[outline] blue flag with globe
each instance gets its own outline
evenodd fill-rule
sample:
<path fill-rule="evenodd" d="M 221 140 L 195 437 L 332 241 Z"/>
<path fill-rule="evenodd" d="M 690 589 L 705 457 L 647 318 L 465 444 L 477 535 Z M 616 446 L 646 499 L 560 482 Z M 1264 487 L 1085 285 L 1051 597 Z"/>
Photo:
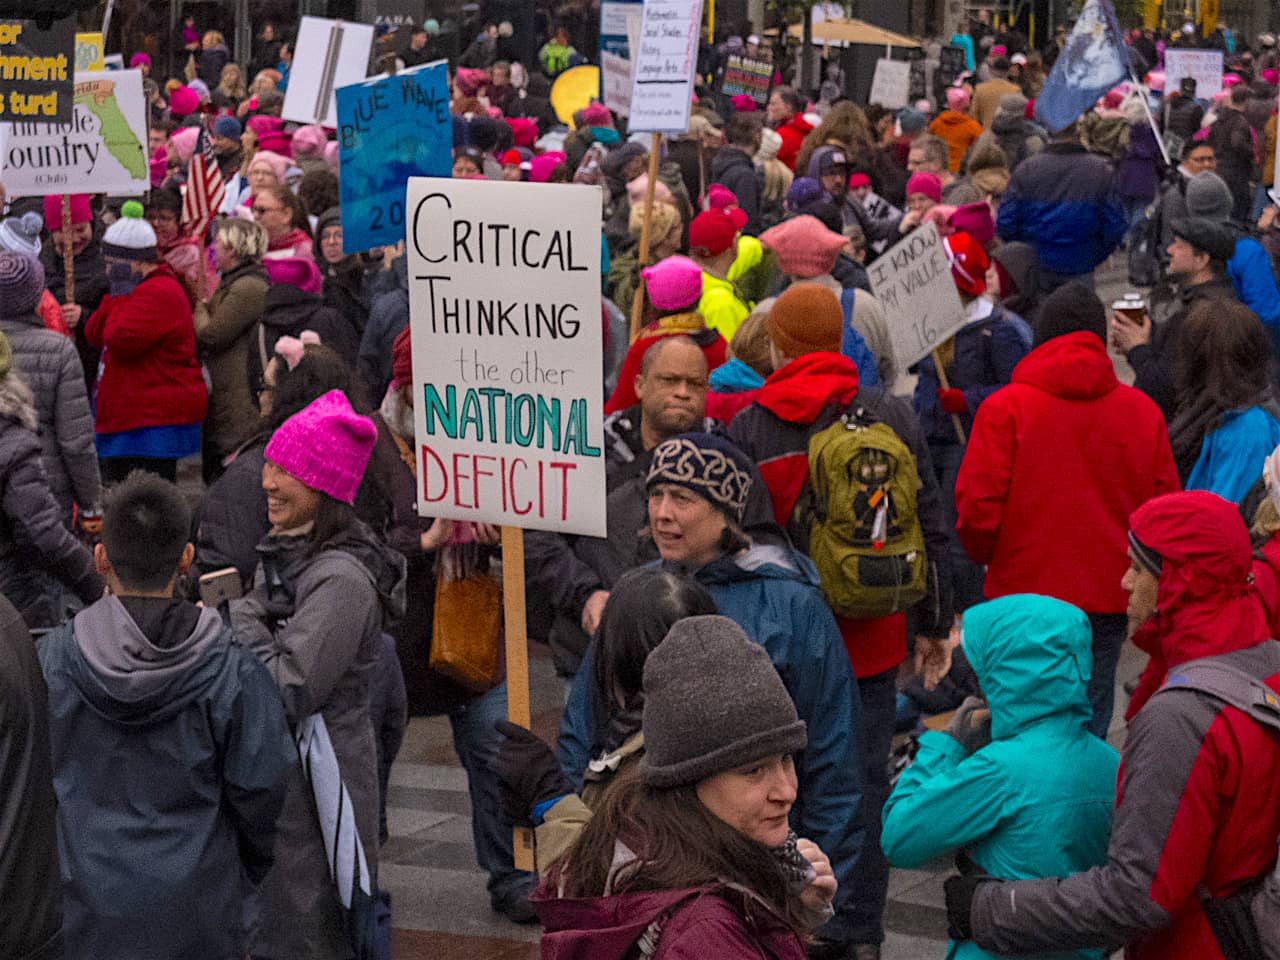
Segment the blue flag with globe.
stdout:
<path fill-rule="evenodd" d="M 1128 55 L 1112 4 L 1107 0 L 1087 0 L 1035 104 L 1035 114 L 1052 132 L 1062 130 L 1084 113 L 1105 93 L 1124 79 L 1129 73 Z"/>

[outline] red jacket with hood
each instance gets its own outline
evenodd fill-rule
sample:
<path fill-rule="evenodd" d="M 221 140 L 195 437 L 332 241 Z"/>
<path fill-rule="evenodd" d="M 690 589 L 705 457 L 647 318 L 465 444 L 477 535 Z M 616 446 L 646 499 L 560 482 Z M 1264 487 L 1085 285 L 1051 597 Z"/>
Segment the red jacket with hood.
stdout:
<path fill-rule="evenodd" d="M 197 356 L 191 306 L 171 267 L 162 263 L 128 295 L 106 297 L 84 325 L 87 343 L 106 350 L 98 391 L 96 432 L 110 434 L 146 427 L 200 424 L 207 412 L 207 390 Z"/>
<path fill-rule="evenodd" d="M 808 441 L 814 432 L 830 423 L 856 399 L 872 419 L 887 422 L 913 453 L 923 485 L 916 502 L 930 562 L 929 593 L 917 607 L 920 633 L 934 637 L 947 636 L 952 620 L 949 577 L 938 565 L 945 562 L 947 538 L 939 492 L 923 434 L 909 405 L 879 388 L 859 389 L 857 368 L 853 361 L 835 352 L 814 352 L 796 359 L 772 374 L 755 395 L 755 402 L 734 417 L 728 435 L 757 465 L 772 497 L 776 522 L 804 542 L 808 531 L 796 531 L 791 521 L 794 508 L 809 479 Z M 835 617 L 857 678 L 867 678 L 898 666 L 906 657 L 906 625 L 903 613 L 881 618 L 862 620 Z"/>
<path fill-rule="evenodd" d="M 801 113 L 796 113 L 790 120 L 778 127 L 776 131 L 782 139 L 782 144 L 777 153 L 777 159 L 794 172 L 803 142 L 808 133 L 815 129 L 806 121 Z"/>
<path fill-rule="evenodd" d="M 1037 593 L 1061 599 L 1091 613 L 1122 613 L 1128 602 L 1120 583 L 1126 568 L 1128 518 L 1132 511 L 1154 496 L 1180 489 L 1164 419 L 1157 406 L 1140 391 L 1119 383 L 1103 342 L 1093 333 L 1080 331 L 1056 337 L 1033 349 L 1013 370 L 1011 383 L 986 399 L 978 410 L 956 485 L 957 532 L 974 562 L 988 565 L 983 593 L 990 599 L 1014 593 Z"/>
<path fill-rule="evenodd" d="M 1195 491 L 1159 497 L 1134 512 L 1129 528 L 1142 544 L 1162 558 L 1155 612 L 1135 633 L 1133 642 L 1152 657 L 1130 704 L 1117 804 L 1106 865 L 1068 878 L 981 885 L 975 895 L 972 912 L 975 941 L 986 950 L 1015 954 L 1126 942 L 1128 960 L 1223 960 L 1224 955 L 1209 927 L 1196 892 L 1203 885 L 1213 897 L 1226 897 L 1266 873 L 1274 865 L 1280 828 L 1280 739 L 1242 712 L 1196 691 L 1156 692 L 1178 665 L 1213 655 L 1280 691 L 1280 644 L 1271 641 L 1260 602 L 1250 586 L 1251 552 L 1249 537 L 1234 505 L 1209 492 Z"/>

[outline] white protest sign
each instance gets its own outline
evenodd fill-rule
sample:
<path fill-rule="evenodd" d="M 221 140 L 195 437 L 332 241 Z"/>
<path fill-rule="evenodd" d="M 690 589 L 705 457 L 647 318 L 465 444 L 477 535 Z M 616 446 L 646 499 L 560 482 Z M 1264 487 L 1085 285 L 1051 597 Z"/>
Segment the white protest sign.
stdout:
<path fill-rule="evenodd" d="M 891 108 L 901 108 L 909 104 L 911 62 L 881 58 L 877 61 L 868 102 Z"/>
<path fill-rule="evenodd" d="M 587 185 L 477 181 L 414 177 L 408 180 L 406 252 L 410 289 L 419 511 L 424 515 L 597 536 L 606 534 L 602 383 L 602 336 L 599 301 L 601 235 L 599 190 Z"/>
<path fill-rule="evenodd" d="M 691 106 L 701 23 L 701 0 L 645 0 L 638 43 L 630 49 L 634 72 L 629 129 L 634 132 L 681 133 L 687 130 Z"/>
<path fill-rule="evenodd" d="M 134 70 L 75 73 L 72 120 L 68 123 L 26 123 L 0 124 L 0 176 L 10 196 L 34 196 L 75 193 L 104 193 L 116 195 L 140 195 L 150 189 L 147 138 L 146 109 L 140 71 Z"/>
<path fill-rule="evenodd" d="M 1197 83 L 1195 98 L 1208 101 L 1223 88 L 1223 52 L 1218 50 L 1178 49 L 1166 49 L 1165 54 L 1165 93 L 1178 90 L 1181 79 L 1188 76 L 1193 77 Z"/>
<path fill-rule="evenodd" d="M 606 51 L 601 51 L 600 58 L 602 102 L 612 111 L 620 116 L 629 116 L 633 79 L 632 63 L 628 58 Z"/>
<path fill-rule="evenodd" d="M 372 25 L 305 16 L 301 19 L 281 117 L 304 124 L 318 124 L 332 128 L 337 126 L 335 92 L 337 88 L 363 81 L 366 77 L 374 30 Z"/>
<path fill-rule="evenodd" d="M 872 292 L 885 309 L 896 362 L 901 369 L 912 365 L 940 346 L 965 324 L 965 314 L 951 271 L 947 254 L 935 224 L 929 223 L 916 229 L 874 261 L 868 268 Z"/>

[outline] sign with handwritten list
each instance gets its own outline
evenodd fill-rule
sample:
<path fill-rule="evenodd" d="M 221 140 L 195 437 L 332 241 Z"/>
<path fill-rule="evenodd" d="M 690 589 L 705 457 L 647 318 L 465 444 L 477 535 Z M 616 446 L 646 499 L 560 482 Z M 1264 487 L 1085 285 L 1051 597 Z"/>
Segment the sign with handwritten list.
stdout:
<path fill-rule="evenodd" d="M 702 0 L 645 0 L 637 49 L 630 51 L 634 69 L 629 129 L 634 132 L 683 133 L 687 129 L 692 99 L 700 32 Z"/>

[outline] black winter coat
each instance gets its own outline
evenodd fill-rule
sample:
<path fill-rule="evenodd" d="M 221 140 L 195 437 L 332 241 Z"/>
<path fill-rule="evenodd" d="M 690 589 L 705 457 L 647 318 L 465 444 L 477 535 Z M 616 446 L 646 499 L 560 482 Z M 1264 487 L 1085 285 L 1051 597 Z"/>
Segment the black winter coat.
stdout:
<path fill-rule="evenodd" d="M 349 359 L 356 356 L 360 340 L 351 323 L 337 310 L 324 304 L 320 295 L 306 293 L 292 284 L 276 283 L 269 288 L 263 302 L 263 316 L 251 334 L 249 350 L 249 381 L 251 385 L 261 383 L 263 373 L 273 354 L 276 341 L 283 336 L 298 337 L 306 329 L 318 334 L 322 343 L 331 347 L 341 356 Z"/>
<path fill-rule="evenodd" d="M 12 372 L 0 382 L 0 528 L 0 591 L 16 606 L 30 627 L 52 626 L 62 619 L 52 607 L 43 573 L 58 579 L 85 603 L 91 603 L 102 595 L 102 582 L 85 547 L 66 529 L 59 505 L 51 493 L 43 466 L 37 416 L 29 388 Z"/>
<path fill-rule="evenodd" d="M 760 233 L 761 195 L 762 185 L 760 176 L 751 157 L 740 149 L 726 145 L 716 152 L 711 161 L 711 181 L 723 185 L 734 193 L 739 207 L 747 214 L 748 220 L 743 232 L 754 237 Z"/>

